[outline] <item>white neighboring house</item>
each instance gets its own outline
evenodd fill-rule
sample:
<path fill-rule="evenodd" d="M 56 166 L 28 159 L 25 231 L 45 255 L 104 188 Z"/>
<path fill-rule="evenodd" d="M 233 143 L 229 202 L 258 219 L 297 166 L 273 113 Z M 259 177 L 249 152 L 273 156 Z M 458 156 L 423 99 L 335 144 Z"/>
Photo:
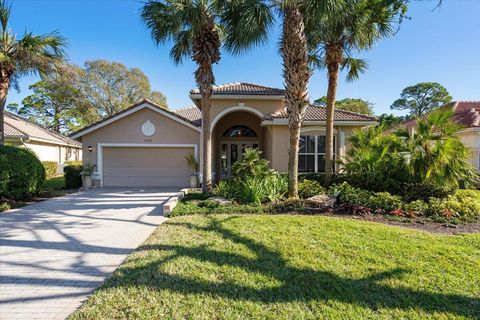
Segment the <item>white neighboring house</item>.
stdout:
<path fill-rule="evenodd" d="M 82 144 L 72 139 L 44 128 L 10 112 L 4 112 L 4 120 L 5 142 L 10 145 L 27 147 L 33 151 L 41 161 L 53 161 L 58 163 L 58 173 L 62 172 L 65 161 L 82 159 Z"/>

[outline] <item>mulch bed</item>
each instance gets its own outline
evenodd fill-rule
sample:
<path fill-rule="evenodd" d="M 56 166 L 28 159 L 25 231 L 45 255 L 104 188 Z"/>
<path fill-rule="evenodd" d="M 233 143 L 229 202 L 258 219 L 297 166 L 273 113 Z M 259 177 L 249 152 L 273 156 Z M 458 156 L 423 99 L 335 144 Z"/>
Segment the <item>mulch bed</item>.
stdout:
<path fill-rule="evenodd" d="M 392 216 L 376 214 L 360 215 L 353 215 L 341 209 L 333 209 L 335 210 L 324 211 L 320 213 L 316 212 L 317 214 L 321 214 L 327 216 L 342 218 L 354 219 L 380 223 L 390 225 L 398 226 L 406 228 L 419 230 L 442 234 L 448 234 L 452 235 L 466 233 L 480 233 L 480 221 L 472 223 L 455 224 L 436 222 L 430 220 L 426 218 L 399 218 Z"/>

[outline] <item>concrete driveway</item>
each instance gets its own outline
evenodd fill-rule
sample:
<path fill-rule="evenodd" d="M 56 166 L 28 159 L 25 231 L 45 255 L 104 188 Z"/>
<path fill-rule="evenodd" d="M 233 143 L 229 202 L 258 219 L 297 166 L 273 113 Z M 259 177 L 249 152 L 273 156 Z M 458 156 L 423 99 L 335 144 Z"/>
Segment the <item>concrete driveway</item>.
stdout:
<path fill-rule="evenodd" d="M 104 188 L 85 191 L 59 198 L 52 199 L 0 214 L 0 319 L 64 319 L 71 313 L 118 267 L 128 254 L 145 240 L 157 226 L 166 220 L 162 215 L 162 205 L 171 197 L 177 195 L 179 190 L 145 189 L 122 189 Z"/>

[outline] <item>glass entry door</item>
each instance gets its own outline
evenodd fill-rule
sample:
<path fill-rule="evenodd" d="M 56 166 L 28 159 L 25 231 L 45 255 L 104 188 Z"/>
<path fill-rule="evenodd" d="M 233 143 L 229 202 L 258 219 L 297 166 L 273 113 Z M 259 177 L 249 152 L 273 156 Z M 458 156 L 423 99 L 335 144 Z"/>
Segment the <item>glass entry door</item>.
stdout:
<path fill-rule="evenodd" d="M 230 177 L 231 173 L 231 168 L 235 162 L 242 160 L 243 153 L 246 148 L 258 148 L 259 146 L 258 142 L 247 141 L 241 142 L 236 141 L 234 142 L 221 142 L 220 155 L 220 166 L 221 172 L 220 177 L 223 179 Z"/>

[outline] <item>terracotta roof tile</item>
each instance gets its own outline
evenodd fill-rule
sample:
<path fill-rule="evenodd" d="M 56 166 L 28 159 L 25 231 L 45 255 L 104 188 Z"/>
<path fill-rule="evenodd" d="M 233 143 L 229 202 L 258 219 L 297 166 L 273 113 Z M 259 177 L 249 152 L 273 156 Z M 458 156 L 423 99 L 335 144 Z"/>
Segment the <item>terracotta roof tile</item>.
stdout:
<path fill-rule="evenodd" d="M 454 121 L 464 126 L 469 127 L 480 127 L 480 101 L 457 101 L 454 106 L 455 112 L 454 117 Z"/>
<path fill-rule="evenodd" d="M 339 109 L 335 109 L 334 116 L 334 121 L 377 121 L 376 117 L 348 111 L 343 110 Z M 326 121 L 326 108 L 322 106 L 315 105 L 311 105 L 307 107 L 305 118 L 306 121 Z M 288 116 L 286 110 L 279 113 L 271 114 L 265 117 L 266 120 L 270 120 L 278 118 L 287 118 Z"/>
<path fill-rule="evenodd" d="M 233 83 L 228 83 L 220 85 L 213 85 L 213 95 L 257 95 L 278 96 L 282 96 L 285 94 L 285 90 L 283 89 L 268 87 L 255 84 L 241 82 L 237 82 Z M 199 88 L 190 90 L 190 94 L 199 94 Z"/>

